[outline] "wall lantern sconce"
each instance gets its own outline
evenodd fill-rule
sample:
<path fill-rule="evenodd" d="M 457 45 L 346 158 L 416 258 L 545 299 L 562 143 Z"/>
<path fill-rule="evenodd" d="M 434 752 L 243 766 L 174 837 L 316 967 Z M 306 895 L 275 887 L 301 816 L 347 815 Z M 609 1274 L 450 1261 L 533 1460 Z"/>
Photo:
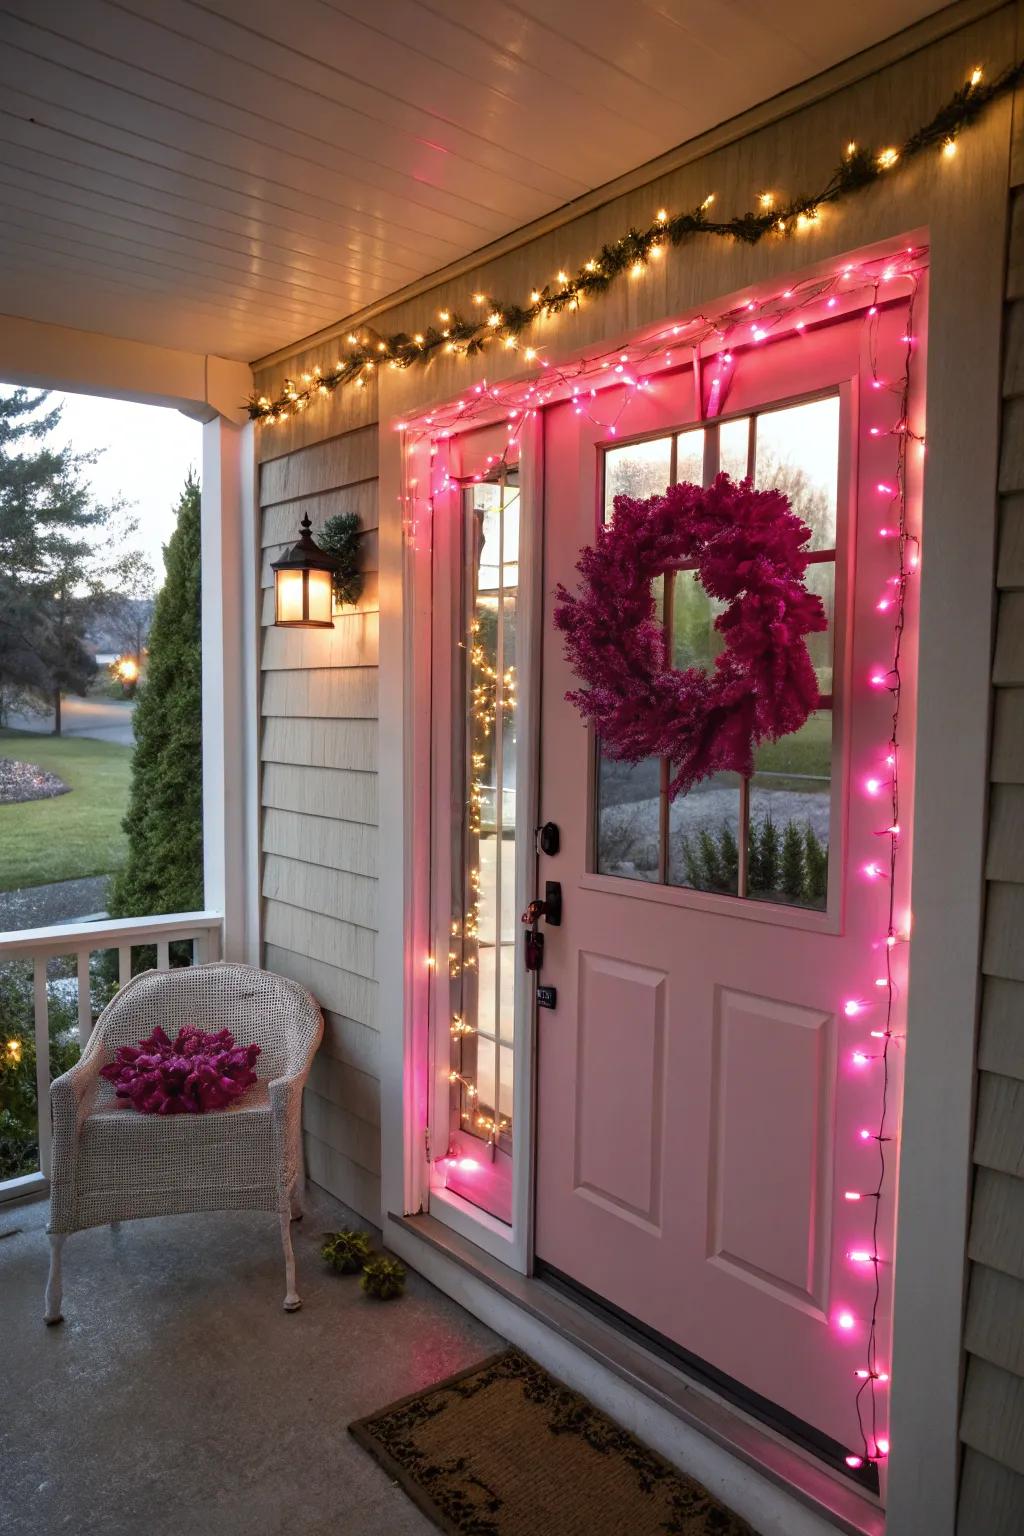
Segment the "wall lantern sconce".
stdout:
<path fill-rule="evenodd" d="M 318 628 L 333 627 L 332 596 L 337 560 L 318 546 L 311 536 L 309 516 L 305 514 L 301 522 L 299 540 L 284 557 L 271 564 L 275 575 L 275 624 L 279 626 Z"/>

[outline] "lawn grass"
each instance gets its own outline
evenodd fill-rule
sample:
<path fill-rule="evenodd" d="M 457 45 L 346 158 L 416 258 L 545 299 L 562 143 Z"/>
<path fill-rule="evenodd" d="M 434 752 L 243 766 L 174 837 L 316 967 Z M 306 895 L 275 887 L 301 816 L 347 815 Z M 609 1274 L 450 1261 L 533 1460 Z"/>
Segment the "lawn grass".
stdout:
<path fill-rule="evenodd" d="M 819 783 L 807 783 L 805 776 L 822 779 L 829 779 L 832 745 L 832 721 L 830 712 L 822 710 L 812 714 L 800 730 L 775 742 L 765 743 L 756 750 L 755 771 L 780 775 L 796 775 L 793 780 L 783 784 L 776 782 L 775 787 L 820 792 L 823 786 Z"/>
<path fill-rule="evenodd" d="M 121 825 L 128 801 L 132 747 L 84 738 L 57 738 L 50 735 L 0 728 L 0 756 L 31 763 L 59 776 L 72 792 L 54 798 L 15 804 L 0 804 L 0 892 L 113 872 L 124 862 L 128 844 Z"/>

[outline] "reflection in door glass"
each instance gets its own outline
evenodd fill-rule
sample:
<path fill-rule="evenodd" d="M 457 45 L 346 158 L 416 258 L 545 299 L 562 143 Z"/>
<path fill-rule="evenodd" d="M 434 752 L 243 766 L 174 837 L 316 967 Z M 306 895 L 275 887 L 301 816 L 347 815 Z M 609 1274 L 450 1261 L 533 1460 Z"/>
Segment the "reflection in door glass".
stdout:
<path fill-rule="evenodd" d="M 747 477 L 750 418 L 741 418 L 722 423 L 719 429 L 719 471 L 726 473 L 735 481 L 739 481 Z"/>
<path fill-rule="evenodd" d="M 689 483 L 700 486 L 704 483 L 704 450 L 705 434 L 702 427 L 678 434 L 676 441 L 676 460 L 673 478 L 673 483 Z"/>
<path fill-rule="evenodd" d="M 715 626 L 716 619 L 725 609 L 725 603 L 708 595 L 694 570 L 682 570 L 674 573 L 673 592 L 673 663 L 678 669 L 694 665 L 709 669 L 713 666 L 714 660 L 724 649 L 724 641 Z"/>
<path fill-rule="evenodd" d="M 811 634 L 806 637 L 807 649 L 816 674 L 820 694 L 831 696 L 833 689 L 833 638 L 836 570 L 834 561 L 809 564 L 804 577 L 806 587 L 821 598 L 828 626 L 825 631 Z"/>
<path fill-rule="evenodd" d="M 511 1151 L 516 922 L 515 837 L 519 492 L 511 476 L 504 483 L 480 483 L 464 492 L 464 621 L 466 638 L 458 653 L 465 658 L 464 722 L 466 806 L 456 830 L 457 861 L 449 962 L 452 1009 L 452 1059 L 450 1077 L 455 1118 L 461 1130 L 483 1138 L 495 1150 Z"/>
<path fill-rule="evenodd" d="M 652 881 L 659 880 L 660 805 L 661 761 L 653 758 L 635 765 L 611 760 L 598 753 L 598 799 L 597 870 L 603 874 Z"/>
<path fill-rule="evenodd" d="M 798 732 L 761 747 L 755 757 L 755 774 L 750 781 L 747 894 L 752 898 L 824 911 L 827 901 L 831 798 L 832 712 L 821 710 L 812 715 Z"/>
<path fill-rule="evenodd" d="M 839 432 L 839 398 L 831 397 L 760 414 L 756 424 L 755 484 L 760 488 L 777 487 L 789 498 L 793 511 L 812 529 L 812 539 L 807 547 L 814 550 L 834 549 L 836 541 L 836 521 Z"/>
<path fill-rule="evenodd" d="M 598 747 L 596 868 L 601 873 L 651 881 L 659 880 L 659 829 L 661 764 L 656 758 L 634 765 L 607 760 Z M 604 491 L 603 514 L 606 521 L 614 514 L 614 497 L 622 493 L 641 500 L 665 492 L 673 476 L 673 438 L 667 436 L 607 450 L 604 456 Z M 665 578 L 660 576 L 652 585 L 656 617 L 664 620 Z M 699 430 L 679 438 L 702 438 Z M 702 477 L 702 450 L 697 479 Z"/>
<path fill-rule="evenodd" d="M 731 773 L 721 773 L 701 781 L 687 794 L 678 796 L 669 808 L 669 883 L 732 895 L 738 894 L 740 831 L 740 777 Z"/>
<path fill-rule="evenodd" d="M 604 510 L 606 518 L 611 516 L 615 496 L 621 494 L 640 499 L 664 493 L 670 481 L 672 442 L 670 436 L 606 450 L 604 457 Z"/>
<path fill-rule="evenodd" d="M 634 766 L 597 759 L 597 872 L 817 910 L 826 910 L 830 834 L 832 725 L 840 402 L 832 396 L 678 432 L 669 456 L 670 439 L 618 445 L 606 454 L 606 517 L 609 485 L 627 480 L 634 494 L 651 494 L 668 456 L 672 480 L 701 484 L 721 470 L 737 480 L 746 479 L 752 458 L 757 488 L 778 487 L 811 529 L 813 558 L 806 571 L 806 587 L 822 599 L 828 629 L 807 639 L 820 694 L 819 708 L 798 733 L 759 750 L 749 782 L 734 774 L 717 774 L 669 803 L 670 764 L 653 759 Z M 681 568 L 658 578 L 652 589 L 674 667 L 712 670 L 725 645 L 715 623 L 726 605 L 708 595 L 693 568 Z"/>

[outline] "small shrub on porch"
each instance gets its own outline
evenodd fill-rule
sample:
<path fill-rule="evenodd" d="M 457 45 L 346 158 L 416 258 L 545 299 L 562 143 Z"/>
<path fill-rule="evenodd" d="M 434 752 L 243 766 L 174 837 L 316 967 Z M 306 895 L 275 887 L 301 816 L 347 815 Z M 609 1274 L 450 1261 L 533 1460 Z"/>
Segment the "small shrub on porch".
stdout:
<path fill-rule="evenodd" d="M 343 1229 L 337 1232 L 323 1234 L 321 1256 L 335 1271 L 344 1274 L 359 1273 L 373 1256 L 369 1236 L 366 1232 Z"/>
<path fill-rule="evenodd" d="M 405 1267 L 399 1260 L 387 1255 L 383 1255 L 372 1259 L 365 1265 L 361 1285 L 362 1290 L 366 1295 L 379 1300 L 394 1299 L 402 1294 L 407 1277 Z"/>

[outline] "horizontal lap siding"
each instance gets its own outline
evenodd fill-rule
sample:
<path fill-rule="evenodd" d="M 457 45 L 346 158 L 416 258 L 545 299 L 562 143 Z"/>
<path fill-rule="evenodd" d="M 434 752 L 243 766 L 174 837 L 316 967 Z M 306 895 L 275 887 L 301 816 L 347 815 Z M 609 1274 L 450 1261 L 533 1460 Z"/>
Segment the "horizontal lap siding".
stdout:
<path fill-rule="evenodd" d="M 325 1010 L 325 1039 L 311 1071 L 303 1108 L 308 1175 L 371 1221 L 380 1217 L 380 1053 L 377 1023 L 378 802 L 377 785 L 377 674 L 378 652 L 377 553 L 377 430 L 365 401 L 351 430 L 264 461 L 260 476 L 263 609 L 261 748 L 261 787 L 265 965 L 306 985 Z M 295 540 L 302 515 L 309 515 L 315 537 L 327 517 L 352 511 L 360 517 L 363 590 L 358 605 L 337 614 L 330 632 L 274 628 L 272 562 Z"/>
<path fill-rule="evenodd" d="M 966 1355 L 961 1437 L 965 1447 L 957 1536 L 1019 1536 L 1024 1530 L 1024 190 L 1015 193 L 1009 267 L 1000 484 L 997 618 L 993 658 L 994 699 L 990 805 L 986 867 L 987 886 L 974 1157 L 976 1169 L 969 1243 L 970 1276 L 964 1339 Z"/>

